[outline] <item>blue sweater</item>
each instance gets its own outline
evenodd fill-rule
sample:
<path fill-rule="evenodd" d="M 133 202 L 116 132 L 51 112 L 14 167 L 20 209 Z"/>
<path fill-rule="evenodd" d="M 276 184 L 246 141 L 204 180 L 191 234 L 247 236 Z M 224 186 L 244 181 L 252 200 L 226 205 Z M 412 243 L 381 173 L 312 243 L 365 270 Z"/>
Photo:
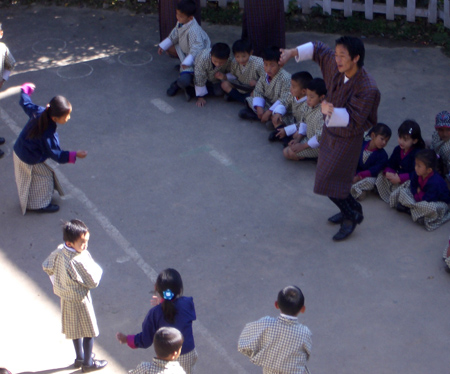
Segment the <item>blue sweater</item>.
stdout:
<path fill-rule="evenodd" d="M 372 152 L 365 163 L 363 161 L 363 154 L 366 146 L 371 140 L 363 142 L 362 148 L 359 159 L 356 173 L 364 171 L 370 171 L 371 177 L 377 177 L 380 171 L 384 169 L 387 163 L 388 159 L 387 153 L 384 149 L 377 149 Z"/>
<path fill-rule="evenodd" d="M 422 190 L 425 193 L 422 197 L 422 201 L 433 202 L 444 202 L 448 204 L 450 203 L 450 192 L 444 179 L 436 172 L 428 179 L 428 180 Z M 418 177 L 415 171 L 410 174 L 410 189 L 412 194 L 416 195 L 419 187 L 420 187 Z"/>
<path fill-rule="evenodd" d="M 154 307 L 147 314 L 142 325 L 142 332 L 134 336 L 134 343 L 137 348 L 147 348 L 152 345 L 155 332 L 161 327 L 166 326 L 177 328 L 182 334 L 184 338 L 184 342 L 182 346 L 181 354 L 185 354 L 191 352 L 195 347 L 192 328 L 192 323 L 196 318 L 195 308 L 192 297 L 186 297 L 182 296 L 175 300 L 174 304 L 177 312 L 175 318 L 175 323 L 173 324 L 168 323 L 164 318 L 161 304 Z"/>
<path fill-rule="evenodd" d="M 420 149 L 413 148 L 402 160 L 401 157 L 401 150 L 400 146 L 396 146 L 393 151 L 393 152 L 388 161 L 387 166 L 392 169 L 399 174 L 410 173 L 414 171 L 415 167 L 415 155 Z"/>
<path fill-rule="evenodd" d="M 33 126 L 37 125 L 38 119 L 45 109 L 45 108 L 33 104 L 29 96 L 22 91 L 20 102 L 19 102 L 23 109 L 30 119 L 21 132 L 14 146 L 14 151 L 20 160 L 27 164 L 32 165 L 44 162 L 48 157 L 61 164 L 68 163 L 69 161 L 69 151 L 62 151 L 59 144 L 59 138 L 56 129 L 57 126 L 55 122 L 49 118 L 49 125 L 47 129 L 41 137 L 33 139 L 27 138 L 28 133 Z"/>

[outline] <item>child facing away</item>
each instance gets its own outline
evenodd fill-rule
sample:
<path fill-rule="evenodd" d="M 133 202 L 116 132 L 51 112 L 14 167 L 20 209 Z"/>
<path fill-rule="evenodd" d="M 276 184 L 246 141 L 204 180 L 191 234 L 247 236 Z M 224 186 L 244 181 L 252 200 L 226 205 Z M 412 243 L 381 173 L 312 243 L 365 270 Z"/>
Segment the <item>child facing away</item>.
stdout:
<path fill-rule="evenodd" d="M 99 370 L 104 368 L 107 364 L 106 360 L 92 359 L 96 356 L 92 353 L 95 337 L 99 336 L 99 331 L 93 306 L 90 290 L 98 286 L 102 275 L 102 269 L 93 259 L 88 249 L 88 243 L 90 236 L 89 229 L 82 221 L 75 219 L 69 222 L 65 222 L 63 226 L 63 242 L 43 263 L 43 270 L 49 275 L 53 285 L 53 292 L 61 298 L 62 321 L 62 333 L 69 339 L 73 340 L 76 356 L 74 363 L 75 368 L 82 368 L 83 373 Z"/>
<path fill-rule="evenodd" d="M 398 141 L 399 145 L 395 147 L 387 163 L 387 167 L 378 176 L 375 183 L 378 192 L 382 200 L 389 204 L 391 193 L 399 187 L 408 188 L 409 186 L 410 173 L 414 171 L 415 163 L 415 155 L 419 150 L 424 148 L 425 144 L 421 134 L 420 126 L 414 120 L 405 120 L 398 129 Z"/>
<path fill-rule="evenodd" d="M 189 101 L 193 94 L 190 87 L 193 81 L 194 67 L 195 60 L 199 53 L 205 49 L 210 47 L 210 40 L 207 34 L 198 24 L 194 17 L 196 13 L 197 9 L 196 3 L 192 0 L 182 0 L 177 4 L 176 16 L 178 23 L 167 38 L 162 41 L 159 45 L 158 54 L 161 55 L 166 51 L 170 56 L 178 56 L 181 62 L 180 69 L 180 73 L 178 79 L 171 84 L 167 91 L 167 96 L 175 96 L 180 89 L 184 90 L 187 101 Z"/>
<path fill-rule="evenodd" d="M 450 117 L 450 113 L 446 111 L 442 111 L 436 115 L 435 122 L 435 130 L 432 135 L 431 148 L 435 151 L 439 158 L 437 170 L 446 181 L 450 184 Z"/>
<path fill-rule="evenodd" d="M 4 43 L 0 42 L 0 90 L 6 80 L 7 81 L 11 72 L 14 68 L 16 62 L 14 58 L 10 52 L 8 48 Z M 4 38 L 3 37 L 3 33 L 2 24 L 0 21 L 0 39 Z M 4 144 L 6 140 L 2 137 L 0 137 L 0 145 Z M 4 152 L 0 149 L 0 158 L 4 157 Z"/>
<path fill-rule="evenodd" d="M 174 269 L 169 268 L 164 270 L 158 275 L 155 286 L 155 290 L 159 297 L 156 305 L 147 314 L 142 325 L 142 332 L 135 335 L 126 335 L 120 332 L 116 336 L 120 343 L 127 344 L 131 349 L 142 348 L 148 348 L 153 344 L 155 332 L 161 327 L 167 326 L 176 328 L 181 332 L 184 338 L 180 355 L 177 360 L 187 374 L 193 373 L 195 363 L 198 357 L 195 346 L 192 328 L 192 323 L 196 318 L 195 308 L 192 297 L 188 297 L 182 296 L 183 290 L 183 283 L 180 274 Z"/>
<path fill-rule="evenodd" d="M 180 331 L 172 327 L 161 327 L 156 332 L 153 339 L 154 343 L 153 345 L 157 357 L 150 362 L 143 362 L 140 364 L 133 370 L 128 373 L 133 374 L 185 374 L 185 372 L 177 360 L 180 355 L 184 339 Z"/>
<path fill-rule="evenodd" d="M 437 157 L 434 151 L 430 149 L 424 149 L 417 152 L 415 156 L 415 170 L 411 173 L 410 180 L 410 185 L 408 189 L 398 189 L 391 194 L 390 203 L 393 208 L 395 207 L 398 211 L 410 214 L 414 222 L 418 222 L 424 225 L 428 232 L 436 229 L 450 219 L 450 213 L 448 207 L 450 200 L 450 192 L 445 181 L 436 171 Z"/>
<path fill-rule="evenodd" d="M 386 166 L 388 161 L 388 155 L 384 148 L 389 141 L 392 134 L 391 128 L 383 123 L 378 123 L 366 134 L 371 138 L 368 140 L 364 140 L 355 175 L 353 179 L 353 184 L 351 189 L 351 193 L 354 198 L 361 200 L 365 198 L 368 191 L 370 191 L 374 189 L 377 176 Z"/>
<path fill-rule="evenodd" d="M 239 338 L 238 345 L 238 351 L 250 358 L 251 362 L 263 368 L 263 373 L 282 373 L 287 374 L 292 373 L 298 374 L 309 373 L 306 364 L 311 354 L 312 345 L 311 334 L 310 330 L 304 325 L 298 322 L 297 315 L 305 312 L 304 296 L 301 290 L 296 286 L 289 286 L 282 289 L 278 294 L 277 302 L 275 300 L 275 308 L 280 310 L 281 314 L 276 318 L 267 316 L 257 321 L 249 323 L 245 326 Z"/>
<path fill-rule="evenodd" d="M 264 50 L 263 58 L 264 64 L 264 70 L 266 74 L 259 79 L 252 94 L 246 100 L 246 107 L 239 112 L 239 117 L 246 120 L 259 120 L 263 123 L 271 121 L 273 112 L 276 107 L 281 104 L 286 107 L 290 96 L 290 88 L 291 76 L 279 63 L 281 53 L 278 47 L 269 47 Z M 291 113 L 288 113 L 289 119 L 287 122 L 293 120 Z"/>
<path fill-rule="evenodd" d="M 259 57 L 253 56 L 252 43 L 247 40 L 241 39 L 234 42 L 232 47 L 233 57 L 230 67 L 230 73 L 226 74 L 220 73 L 217 74 L 217 78 L 221 80 L 221 87 L 226 94 L 226 101 L 236 101 L 244 103 L 253 90 L 259 78 L 265 75 L 263 60 Z"/>
<path fill-rule="evenodd" d="M 306 105 L 303 106 L 301 121 L 299 127 L 298 132 L 294 133 L 293 138 L 288 144 L 288 147 L 284 148 L 283 152 L 284 158 L 297 161 L 305 159 L 317 159 L 319 154 L 319 145 L 324 122 L 323 115 L 321 109 L 321 104 L 327 93 L 326 85 L 323 79 L 319 78 L 315 78 L 307 85 L 307 96 Z M 287 135 L 287 128 L 279 129 L 276 136 L 282 139 Z"/>
<path fill-rule="evenodd" d="M 221 77 L 229 72 L 231 66 L 230 49 L 228 45 L 224 43 L 215 43 L 211 49 L 206 49 L 199 54 L 196 60 L 194 80 L 195 84 L 195 93 L 197 97 L 196 106 L 201 107 L 206 106 L 206 101 L 204 97 L 207 95 L 219 96 L 223 96 L 224 92 L 221 86 Z"/>

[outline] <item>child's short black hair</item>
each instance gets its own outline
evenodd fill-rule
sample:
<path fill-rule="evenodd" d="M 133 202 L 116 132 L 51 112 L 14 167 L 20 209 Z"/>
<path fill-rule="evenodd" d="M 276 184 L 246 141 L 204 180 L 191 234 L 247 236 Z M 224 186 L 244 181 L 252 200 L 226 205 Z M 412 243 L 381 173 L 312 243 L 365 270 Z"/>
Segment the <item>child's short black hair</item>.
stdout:
<path fill-rule="evenodd" d="M 278 63 L 280 59 L 281 55 L 281 53 L 279 47 L 273 46 L 265 48 L 262 54 L 262 57 L 264 61 L 274 61 Z"/>
<path fill-rule="evenodd" d="M 416 121 L 409 119 L 407 119 L 399 126 L 398 131 L 398 136 L 401 137 L 411 137 L 411 139 L 416 140 L 417 140 L 417 142 L 413 147 L 417 149 L 421 149 L 425 148 L 425 143 L 421 135 L 421 130 L 420 126 Z"/>
<path fill-rule="evenodd" d="M 176 9 L 178 10 L 189 17 L 195 15 L 197 11 L 197 7 L 195 1 L 193 0 L 182 0 L 177 4 Z"/>
<path fill-rule="evenodd" d="M 389 126 L 383 123 L 377 123 L 376 125 L 369 130 L 368 135 L 371 135 L 373 132 L 376 136 L 380 135 L 384 137 L 389 138 L 392 136 L 392 132 Z"/>
<path fill-rule="evenodd" d="M 221 60 L 225 60 L 229 58 L 231 52 L 229 47 L 226 43 L 222 43 L 220 42 L 214 44 L 211 49 L 211 56 Z"/>
<path fill-rule="evenodd" d="M 291 80 L 292 80 L 298 83 L 302 89 L 306 89 L 309 83 L 313 78 L 311 74 L 309 72 L 305 71 L 300 71 L 302 72 L 297 72 L 293 74 L 292 73 Z"/>
<path fill-rule="evenodd" d="M 11 374 L 11 372 L 5 368 L 0 368 L 0 374 Z M 0 24 L 0 32 L 1 30 L 1 22 Z"/>
<path fill-rule="evenodd" d="M 434 172 L 436 170 L 437 162 L 437 156 L 434 150 L 430 149 L 423 149 L 419 151 L 418 151 L 415 156 L 415 160 L 418 160 L 424 163 L 424 164 L 427 168 L 431 168 Z"/>
<path fill-rule="evenodd" d="M 249 54 L 251 54 L 253 50 L 253 47 L 251 41 L 247 39 L 239 39 L 233 43 L 232 50 L 233 54 L 246 52 Z"/>
<path fill-rule="evenodd" d="M 327 90 L 326 85 L 323 79 L 321 78 L 314 78 L 308 83 L 307 88 L 307 89 L 316 93 L 319 97 L 327 94 Z"/>
<path fill-rule="evenodd" d="M 357 63 L 359 68 L 363 67 L 364 63 L 365 53 L 365 48 L 363 42 L 359 38 L 351 36 L 344 36 L 339 38 L 335 41 L 336 45 L 343 45 L 347 49 L 350 56 L 352 60 L 359 55 L 359 59 Z"/>
<path fill-rule="evenodd" d="M 301 290 L 296 286 L 288 286 L 279 291 L 277 300 L 278 306 L 283 314 L 292 316 L 296 316 L 300 312 L 304 305 L 304 296 Z"/>
<path fill-rule="evenodd" d="M 90 231 L 89 230 L 87 226 L 82 221 L 77 219 L 73 219 L 73 220 L 66 222 L 63 223 L 63 240 L 66 242 L 74 243 L 76 241 L 83 235 Z"/>
<path fill-rule="evenodd" d="M 154 349 L 156 354 L 158 358 L 166 358 L 172 355 L 179 350 L 182 346 L 184 339 L 181 333 L 178 329 L 171 327 L 160 327 L 156 332 L 153 339 Z"/>

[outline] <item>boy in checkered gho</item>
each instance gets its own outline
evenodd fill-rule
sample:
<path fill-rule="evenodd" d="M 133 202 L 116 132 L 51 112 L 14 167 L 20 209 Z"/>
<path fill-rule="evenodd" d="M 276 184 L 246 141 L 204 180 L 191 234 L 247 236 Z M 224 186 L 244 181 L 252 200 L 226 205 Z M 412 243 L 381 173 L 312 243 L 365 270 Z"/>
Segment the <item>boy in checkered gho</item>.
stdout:
<path fill-rule="evenodd" d="M 279 292 L 275 307 L 282 312 L 277 319 L 267 316 L 257 321 L 249 323 L 245 326 L 240 336 L 238 343 L 238 351 L 249 357 L 253 363 L 263 368 L 263 374 L 278 374 L 282 373 L 287 374 L 309 374 L 306 364 L 310 356 L 312 346 L 311 333 L 309 328 L 298 322 L 297 316 L 305 311 L 303 292 L 296 286 L 289 286 L 284 288 Z"/>
<path fill-rule="evenodd" d="M 43 263 L 43 270 L 49 275 L 53 285 L 53 292 L 61 298 L 62 321 L 62 333 L 69 339 L 73 340 L 76 356 L 74 363 L 74 368 L 81 368 L 83 373 L 94 371 L 104 368 L 107 364 L 107 360 L 97 360 L 92 352 L 95 337 L 99 335 L 99 331 L 92 302 L 90 290 L 98 286 L 102 275 L 102 269 L 93 259 L 87 248 L 90 235 L 89 230 L 82 221 L 76 219 L 63 223 L 63 238 L 65 243 L 60 245 Z"/>

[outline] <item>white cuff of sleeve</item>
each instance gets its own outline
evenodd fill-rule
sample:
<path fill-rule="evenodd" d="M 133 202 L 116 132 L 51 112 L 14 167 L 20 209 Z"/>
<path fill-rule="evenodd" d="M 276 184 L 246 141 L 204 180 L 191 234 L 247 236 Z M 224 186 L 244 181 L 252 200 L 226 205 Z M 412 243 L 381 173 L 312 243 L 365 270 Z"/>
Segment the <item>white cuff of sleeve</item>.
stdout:
<path fill-rule="evenodd" d="M 265 106 L 265 100 L 263 98 L 259 97 L 254 97 L 253 100 L 253 107 L 257 107 L 258 106 L 264 108 Z"/>
<path fill-rule="evenodd" d="M 194 62 L 194 57 L 190 54 L 187 56 L 186 57 L 181 64 L 182 65 L 188 66 L 192 66 Z"/>
<path fill-rule="evenodd" d="M 4 70 L 3 75 L 2 79 L 3 78 L 6 82 L 7 81 L 10 75 L 11 71 L 7 70 Z"/>
<path fill-rule="evenodd" d="M 278 99 L 269 109 L 269 110 L 273 112 L 276 107 L 282 104 L 281 103 Z"/>
<path fill-rule="evenodd" d="M 313 59 L 314 50 L 314 46 L 312 42 L 309 42 L 304 44 L 297 47 L 298 54 L 299 55 L 295 57 L 295 61 L 298 62 L 309 60 Z"/>
<path fill-rule="evenodd" d="M 286 133 L 287 136 L 291 136 L 292 135 L 296 132 L 297 128 L 295 124 L 291 124 L 291 125 L 286 126 L 284 129 Z"/>
<path fill-rule="evenodd" d="M 206 86 L 195 86 L 195 90 L 197 98 L 198 97 L 202 97 L 208 94 L 208 90 L 207 90 Z"/>
<path fill-rule="evenodd" d="M 274 114 L 281 114 L 283 116 L 286 112 L 286 108 L 281 104 L 277 106 L 273 111 Z"/>
<path fill-rule="evenodd" d="M 165 39 L 159 44 L 160 48 L 163 48 L 161 49 L 166 50 L 170 48 L 173 44 L 171 40 L 169 39 L 171 38 L 167 38 Z"/>
<path fill-rule="evenodd" d="M 227 73 L 226 76 L 228 80 L 233 80 L 237 79 L 237 77 L 230 73 Z"/>
<path fill-rule="evenodd" d="M 319 146 L 319 144 L 317 140 L 316 136 L 314 136 L 310 139 L 309 139 L 307 143 L 310 147 L 311 148 L 318 148 Z"/>
<path fill-rule="evenodd" d="M 302 135 L 306 135 L 307 131 L 307 125 L 308 124 L 301 122 L 299 126 L 299 130 L 298 133 Z"/>
<path fill-rule="evenodd" d="M 346 109 L 344 108 L 334 108 L 333 112 L 331 116 L 327 116 L 325 122 L 327 127 L 344 127 L 348 126 L 349 122 L 349 115 Z"/>

